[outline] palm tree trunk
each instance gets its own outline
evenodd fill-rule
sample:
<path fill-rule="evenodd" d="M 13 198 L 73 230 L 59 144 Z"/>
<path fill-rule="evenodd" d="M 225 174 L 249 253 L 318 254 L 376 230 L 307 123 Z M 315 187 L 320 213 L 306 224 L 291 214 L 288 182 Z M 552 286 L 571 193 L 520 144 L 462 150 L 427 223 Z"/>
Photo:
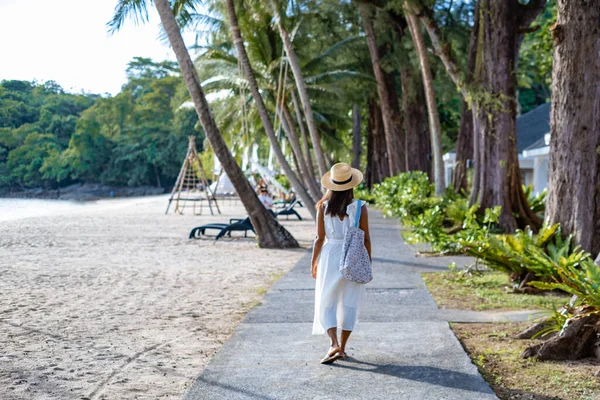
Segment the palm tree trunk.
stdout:
<path fill-rule="evenodd" d="M 372 188 L 373 185 L 379 183 L 385 178 L 390 176 L 389 165 L 387 162 L 387 153 L 385 140 L 385 136 L 382 118 L 382 113 L 380 107 L 378 106 L 375 98 L 371 98 L 368 102 L 369 117 L 367 121 L 367 158 L 366 179 L 367 187 Z"/>
<path fill-rule="evenodd" d="M 273 8 L 276 15 L 277 23 L 278 27 L 289 62 L 296 84 L 304 111 L 305 117 L 315 153 L 320 174 L 322 175 L 326 173 L 328 169 L 322 149 L 319 134 L 317 130 L 306 86 L 300 66 L 299 60 L 296 54 L 288 32 L 284 29 L 281 16 L 277 10 L 277 6 L 273 3 Z"/>
<path fill-rule="evenodd" d="M 434 170 L 435 192 L 437 196 L 443 195 L 445 188 L 444 170 L 442 150 L 441 133 L 441 128 L 433 84 L 433 79 L 426 48 L 417 17 L 409 12 L 406 12 L 406 18 L 420 62 L 421 70 L 425 92 L 429 118 L 429 127 L 430 131 Z"/>
<path fill-rule="evenodd" d="M 362 151 L 361 140 L 361 118 L 359 105 L 355 103 L 352 110 L 353 127 L 352 132 L 352 146 L 353 152 L 352 167 L 360 170 L 360 159 Z"/>
<path fill-rule="evenodd" d="M 467 193 L 468 187 L 467 160 L 473 160 L 473 116 L 471 108 L 468 102 L 463 99 L 459 132 L 456 144 L 456 154 L 454 172 L 452 177 L 454 190 L 458 193 Z M 477 53 L 477 49 L 479 26 L 479 18 L 480 14 L 478 2 L 475 8 L 474 15 L 474 23 L 470 38 L 466 76 L 466 84 L 472 84 L 473 76 L 475 69 L 475 64 Z"/>
<path fill-rule="evenodd" d="M 402 123 L 395 117 L 399 116 L 399 110 L 394 110 L 393 102 L 391 98 L 394 93 L 390 93 L 390 86 L 387 81 L 385 72 L 381 66 L 380 56 L 380 52 L 377 46 L 372 18 L 369 6 L 360 2 L 360 8 L 363 26 L 365 32 L 375 78 L 377 85 L 377 89 L 380 101 L 387 151 L 387 160 L 389 167 L 390 174 L 395 175 L 405 170 L 405 164 L 404 159 L 405 155 L 403 151 L 404 143 L 402 139 Z"/>
<path fill-rule="evenodd" d="M 302 115 L 297 97 L 295 93 L 295 89 L 292 88 L 291 93 L 292 102 L 294 107 L 295 112 L 298 125 L 300 129 L 303 144 L 304 148 L 304 151 L 309 168 L 309 173 L 312 180 L 316 182 L 316 177 L 314 169 L 314 165 L 311 154 L 310 147 L 309 139 L 303 122 Z"/>
<path fill-rule="evenodd" d="M 155 0 L 154 2 L 162 23 L 179 64 L 183 76 L 205 132 L 215 153 L 235 188 L 250 218 L 258 237 L 259 246 L 265 248 L 282 248 L 299 247 L 298 243 L 290 233 L 277 222 L 262 204 L 230 152 L 212 116 L 201 86 L 196 70 L 182 38 L 181 33 L 168 0 Z"/>
<path fill-rule="evenodd" d="M 407 171 L 412 171 L 419 170 L 425 172 L 431 177 L 431 161 L 429 156 L 431 152 L 430 136 L 427 121 L 427 112 L 423 105 L 425 102 L 425 95 L 421 77 L 409 61 L 400 67 L 400 71 L 402 88 L 402 96 L 406 142 L 406 155 Z"/>
<path fill-rule="evenodd" d="M 318 201 L 322 196 L 321 190 L 315 179 L 311 179 L 310 174 L 311 169 L 303 155 L 300 143 L 292 116 L 286 103 L 284 102 L 282 107 L 280 107 L 280 117 L 294 154 L 300 164 L 299 167 L 307 188 L 314 199 Z"/>
<path fill-rule="evenodd" d="M 295 191 L 302 200 L 313 217 L 316 218 L 315 202 L 297 176 L 292 170 L 290 166 L 282 152 L 266 107 L 259 91 L 258 85 L 243 43 L 233 0 L 225 0 L 226 4 L 233 37 L 241 64 L 247 79 L 251 93 L 258 108 L 259 114 L 275 155 L 281 167 L 288 178 Z"/>

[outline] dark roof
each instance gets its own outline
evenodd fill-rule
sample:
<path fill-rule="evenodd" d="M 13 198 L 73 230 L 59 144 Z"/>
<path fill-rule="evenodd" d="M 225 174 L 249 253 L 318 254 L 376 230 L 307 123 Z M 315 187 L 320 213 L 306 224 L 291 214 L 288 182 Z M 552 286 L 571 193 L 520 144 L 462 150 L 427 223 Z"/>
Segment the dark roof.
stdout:
<path fill-rule="evenodd" d="M 542 138 L 538 140 L 523 150 L 528 151 L 543 148 L 549 146 L 546 144 L 545 137 L 542 137 Z"/>
<path fill-rule="evenodd" d="M 543 146 L 534 147 L 532 146 L 541 140 L 542 144 L 544 143 L 544 135 L 550 132 L 550 128 L 549 124 L 550 118 L 550 101 L 518 117 L 516 122 L 517 124 L 517 146 L 519 154 L 526 149 L 545 147 Z"/>

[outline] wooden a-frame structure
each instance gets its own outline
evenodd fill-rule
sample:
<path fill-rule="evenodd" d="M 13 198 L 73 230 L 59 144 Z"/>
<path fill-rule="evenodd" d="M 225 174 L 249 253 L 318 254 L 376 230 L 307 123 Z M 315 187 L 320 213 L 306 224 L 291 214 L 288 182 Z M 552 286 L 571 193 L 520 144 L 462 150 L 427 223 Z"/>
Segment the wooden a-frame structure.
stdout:
<path fill-rule="evenodd" d="M 201 215 L 202 211 L 202 201 L 207 200 L 211 215 L 214 215 L 213 206 L 213 202 L 219 214 L 221 214 L 215 194 L 210 188 L 205 169 L 198 155 L 195 140 L 195 136 L 189 136 L 188 150 L 176 182 L 173 188 L 165 214 L 167 214 L 172 202 L 175 201 L 175 213 L 183 214 L 184 208 L 192 206 L 195 215 Z M 202 185 L 207 198 L 197 197 L 194 196 L 195 193 L 200 193 Z"/>

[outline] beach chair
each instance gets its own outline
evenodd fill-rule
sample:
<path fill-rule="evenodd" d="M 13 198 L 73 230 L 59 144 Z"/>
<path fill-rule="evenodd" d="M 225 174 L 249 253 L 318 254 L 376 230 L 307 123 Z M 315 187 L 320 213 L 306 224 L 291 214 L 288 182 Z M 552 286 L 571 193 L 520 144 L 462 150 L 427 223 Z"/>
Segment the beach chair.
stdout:
<path fill-rule="evenodd" d="M 238 218 L 234 218 L 230 219 L 229 224 L 221 223 L 217 223 L 207 224 L 202 226 L 196 227 L 190 232 L 189 238 L 199 238 L 205 234 L 206 230 L 218 230 L 219 232 L 214 240 L 218 240 L 227 234 L 231 238 L 231 232 L 238 231 L 244 231 L 244 237 L 247 237 L 248 231 L 255 233 L 254 229 L 250 221 L 249 217 L 244 219 Z"/>
<path fill-rule="evenodd" d="M 279 209 L 285 208 L 287 206 L 291 204 L 295 201 L 297 206 L 303 208 L 304 206 L 301 200 L 294 200 L 290 202 L 289 202 L 282 200 L 278 200 L 274 202 L 274 206 Z"/>
<path fill-rule="evenodd" d="M 286 220 L 287 218 L 288 220 L 290 215 L 294 215 L 299 219 L 297 220 L 302 220 L 302 218 L 296 210 L 295 211 L 293 207 L 298 206 L 299 201 L 295 200 L 280 210 L 276 212 L 276 217 L 278 217 L 284 215 L 286 216 Z"/>

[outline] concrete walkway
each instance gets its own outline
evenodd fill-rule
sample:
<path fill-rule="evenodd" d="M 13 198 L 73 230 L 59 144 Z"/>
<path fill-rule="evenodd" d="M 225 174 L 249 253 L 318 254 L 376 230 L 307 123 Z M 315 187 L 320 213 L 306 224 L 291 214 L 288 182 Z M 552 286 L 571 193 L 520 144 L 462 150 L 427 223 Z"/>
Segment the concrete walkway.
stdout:
<path fill-rule="evenodd" d="M 367 287 L 367 296 L 356 331 L 352 334 L 347 351 L 349 359 L 326 367 L 317 363 L 329 346 L 325 336 L 311 336 L 314 295 L 314 282 L 309 273 L 310 254 L 303 258 L 294 269 L 276 283 L 265 296 L 262 304 L 253 309 L 205 370 L 193 383 L 185 397 L 191 399 L 428 399 L 484 400 L 497 398 L 480 375 L 450 329 L 447 321 L 486 321 L 492 318 L 488 314 L 438 309 L 420 277 L 420 272 L 445 271 L 452 258 L 417 258 L 401 239 L 397 222 L 392 219 L 384 219 L 375 211 L 370 211 L 375 278 Z M 464 264 L 465 260 L 458 257 L 454 261 Z"/>

